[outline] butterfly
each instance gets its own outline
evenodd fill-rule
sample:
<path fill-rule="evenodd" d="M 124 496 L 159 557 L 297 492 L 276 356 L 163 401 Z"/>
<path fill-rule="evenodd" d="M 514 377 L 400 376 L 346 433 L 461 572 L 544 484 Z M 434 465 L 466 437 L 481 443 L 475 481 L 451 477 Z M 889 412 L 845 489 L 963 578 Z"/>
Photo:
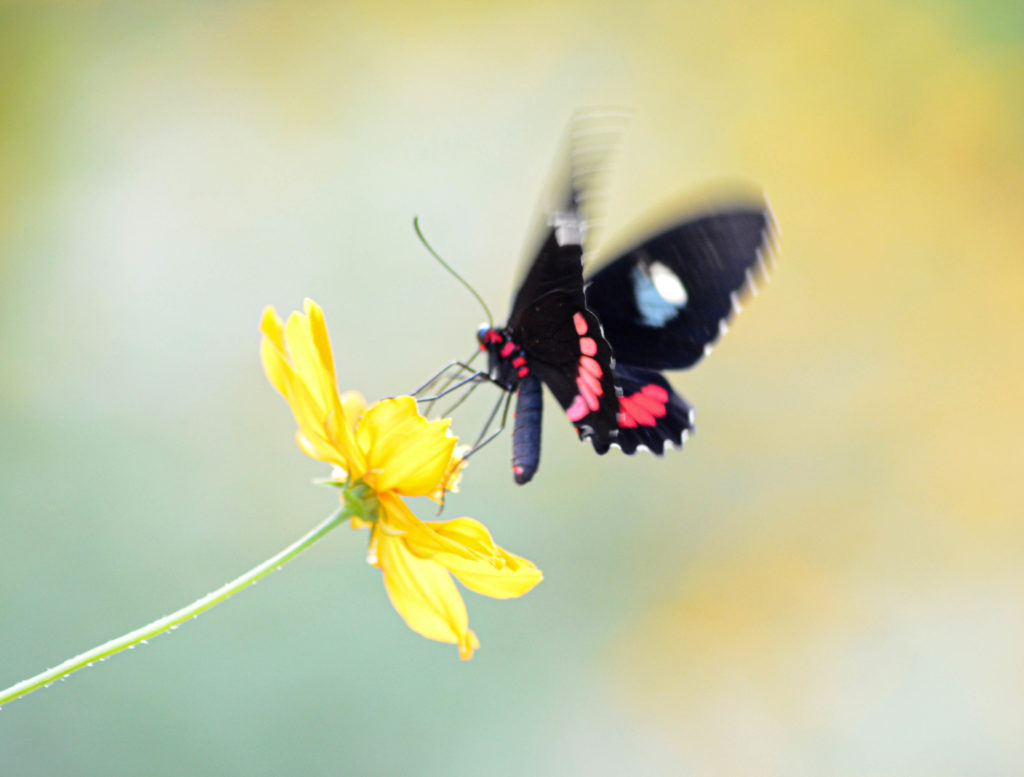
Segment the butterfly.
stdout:
<path fill-rule="evenodd" d="M 764 262 L 775 230 L 771 213 L 762 195 L 748 195 L 683 216 L 616 257 L 588 278 L 582 274 L 587 222 L 584 212 L 585 192 L 574 177 L 560 207 L 550 210 L 541 243 L 513 299 L 508 319 L 504 327 L 482 326 L 477 333 L 480 348 L 488 354 L 488 378 L 506 391 L 516 393 L 512 465 L 516 483 L 529 483 L 539 466 L 543 401 L 541 384 L 548 386 L 582 440 L 589 440 L 599 455 L 616 446 L 629 455 L 645 449 L 661 456 L 667 447 L 679 447 L 694 429 L 694 408 L 675 392 L 661 371 L 691 368 L 709 352 L 747 292 L 755 292 L 753 272 L 766 273 Z"/>

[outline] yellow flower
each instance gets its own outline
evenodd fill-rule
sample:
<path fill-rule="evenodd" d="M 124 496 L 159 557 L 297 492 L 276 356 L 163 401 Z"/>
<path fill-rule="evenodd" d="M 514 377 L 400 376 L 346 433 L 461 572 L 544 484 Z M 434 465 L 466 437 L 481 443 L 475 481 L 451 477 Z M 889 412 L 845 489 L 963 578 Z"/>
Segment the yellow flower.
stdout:
<path fill-rule="evenodd" d="M 308 298 L 304 304 L 305 314 L 292 313 L 285 325 L 270 306 L 263 312 L 261 356 L 268 379 L 287 400 L 298 424 L 297 439 L 300 448 L 313 458 L 332 464 L 343 474 L 336 480 L 343 490 L 342 499 L 352 513 L 351 526 L 371 529 L 368 561 L 382 570 L 386 590 L 394 607 L 413 630 L 430 639 L 457 644 L 461 658 L 469 659 L 480 643 L 469 628 L 466 607 L 451 575 L 472 591 L 497 598 L 513 598 L 526 593 L 543 578 L 534 564 L 497 546 L 485 526 L 469 517 L 430 523 L 418 520 L 402 497 L 423 496 L 438 500 L 455 487 L 466 461 L 455 453 L 457 439 L 448 433 L 449 421 L 429 421 L 419 414 L 413 397 L 387 398 L 368 407 L 358 392 L 339 394 L 333 358 L 321 308 Z"/>

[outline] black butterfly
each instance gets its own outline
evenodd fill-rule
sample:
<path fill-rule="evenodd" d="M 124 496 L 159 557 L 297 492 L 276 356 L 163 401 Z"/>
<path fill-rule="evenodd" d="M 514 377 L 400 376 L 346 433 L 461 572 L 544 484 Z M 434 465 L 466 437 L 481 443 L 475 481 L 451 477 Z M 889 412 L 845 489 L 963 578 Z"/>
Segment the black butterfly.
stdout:
<path fill-rule="evenodd" d="M 516 482 L 523 485 L 533 477 L 539 464 L 542 403 L 541 382 L 549 387 L 584 441 L 589 439 L 600 455 L 614 445 L 629 455 L 642 448 L 661 455 L 667 445 L 680 446 L 693 428 L 693 408 L 674 391 L 659 370 L 689 368 L 701 359 L 725 330 L 728 317 L 739 308 L 739 296 L 753 288 L 752 271 L 763 266 L 774 223 L 764 199 L 752 197 L 692 215 L 622 254 L 585 281 L 582 270 L 585 222 L 576 189 L 568 196 L 568 206 L 551 214 L 545 239 L 514 298 L 508 322 L 503 328 L 484 327 L 477 333 L 481 348 L 489 354 L 489 376 L 509 392 L 518 392 L 513 439 L 513 471 Z"/>

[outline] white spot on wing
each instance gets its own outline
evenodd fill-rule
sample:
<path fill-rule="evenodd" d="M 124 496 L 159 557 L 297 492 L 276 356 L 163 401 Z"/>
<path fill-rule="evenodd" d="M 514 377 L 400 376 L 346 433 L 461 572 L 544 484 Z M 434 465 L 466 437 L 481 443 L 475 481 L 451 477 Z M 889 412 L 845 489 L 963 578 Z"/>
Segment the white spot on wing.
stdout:
<path fill-rule="evenodd" d="M 657 261 L 649 263 L 641 260 L 632 268 L 630 275 L 633 289 L 634 302 L 640 317 L 640 324 L 652 327 L 661 327 L 677 316 L 686 304 L 688 296 L 685 288 L 677 276 L 665 265 Z"/>
<path fill-rule="evenodd" d="M 648 270 L 651 280 L 660 296 L 667 302 L 678 308 L 685 306 L 688 300 L 688 295 L 684 285 L 675 273 L 670 270 L 666 265 L 656 261 L 649 265 Z"/>

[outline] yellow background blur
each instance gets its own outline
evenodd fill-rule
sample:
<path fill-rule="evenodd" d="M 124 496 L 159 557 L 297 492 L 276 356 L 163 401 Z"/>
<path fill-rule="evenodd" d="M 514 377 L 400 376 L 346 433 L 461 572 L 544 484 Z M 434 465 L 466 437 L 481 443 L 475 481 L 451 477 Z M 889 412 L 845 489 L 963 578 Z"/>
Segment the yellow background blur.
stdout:
<path fill-rule="evenodd" d="M 787 2 L 749 7 L 739 3 L 344 3 L 235 1 L 163 3 L 0 3 L 0 686 L 5 686 L 190 601 L 288 544 L 333 508 L 333 494 L 308 484 L 325 471 L 294 447 L 292 418 L 260 373 L 256 324 L 265 303 L 287 312 L 311 295 L 325 307 L 344 383 L 372 397 L 409 390 L 441 363 L 471 351 L 480 309 L 418 246 L 409 222 L 418 213 L 429 238 L 503 316 L 536 203 L 571 112 L 580 106 L 617 105 L 634 110 L 609 188 L 606 236 L 616 242 L 700 185 L 723 178 L 756 182 L 768 193 L 783 235 L 775 275 L 705 364 L 672 380 L 698 410 L 698 435 L 665 459 L 592 455 L 549 401 L 540 474 L 526 489 L 512 485 L 506 436 L 474 460 L 449 514 L 482 518 L 502 544 L 538 562 L 546 582 L 514 603 L 467 595 L 472 624 L 484 645 L 471 663 L 409 632 L 388 604 L 377 572 L 364 565 L 365 535 L 341 531 L 265 582 L 172 635 L 9 706 L 0 713 L 0 775 L 283 775 L 1003 775 L 1024 772 L 1024 15 L 1019 2 Z M 455 426 L 470 437 L 475 417 Z"/>

